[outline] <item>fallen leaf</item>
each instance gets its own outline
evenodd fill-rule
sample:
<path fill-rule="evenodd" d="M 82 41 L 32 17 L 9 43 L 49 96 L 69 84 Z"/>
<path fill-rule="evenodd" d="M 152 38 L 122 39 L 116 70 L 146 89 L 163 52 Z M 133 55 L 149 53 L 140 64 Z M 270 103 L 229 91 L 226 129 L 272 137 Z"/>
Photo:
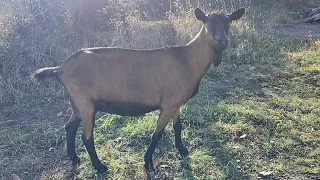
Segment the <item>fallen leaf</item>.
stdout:
<path fill-rule="evenodd" d="M 248 136 L 245 134 L 244 134 L 240 136 L 240 139 L 242 139 Z"/>
<path fill-rule="evenodd" d="M 122 137 L 119 137 L 114 140 L 117 144 L 118 143 L 122 140 Z"/>
<path fill-rule="evenodd" d="M 170 168 L 170 166 L 164 164 L 164 165 L 159 166 L 162 168 Z"/>
<path fill-rule="evenodd" d="M 260 173 L 259 171 L 259 176 L 262 177 L 267 177 L 273 175 L 273 171 L 261 171 Z"/>
<path fill-rule="evenodd" d="M 233 149 L 239 149 L 241 147 L 237 146 L 233 146 Z"/>
<path fill-rule="evenodd" d="M 49 152 L 53 152 L 54 150 L 53 146 L 52 148 L 51 146 L 49 149 Z"/>

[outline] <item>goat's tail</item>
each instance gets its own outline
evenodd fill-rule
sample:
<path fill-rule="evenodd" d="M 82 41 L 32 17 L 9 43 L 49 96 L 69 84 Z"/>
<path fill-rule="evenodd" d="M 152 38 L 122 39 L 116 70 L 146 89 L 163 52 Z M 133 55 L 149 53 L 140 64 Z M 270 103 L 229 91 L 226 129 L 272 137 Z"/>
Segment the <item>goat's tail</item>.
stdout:
<path fill-rule="evenodd" d="M 48 67 L 46 68 L 38 69 L 38 70 L 34 72 L 31 76 L 31 80 L 32 79 L 34 83 L 39 84 L 43 80 L 47 78 L 54 77 L 58 78 L 58 74 L 60 70 L 59 71 L 59 67 Z"/>

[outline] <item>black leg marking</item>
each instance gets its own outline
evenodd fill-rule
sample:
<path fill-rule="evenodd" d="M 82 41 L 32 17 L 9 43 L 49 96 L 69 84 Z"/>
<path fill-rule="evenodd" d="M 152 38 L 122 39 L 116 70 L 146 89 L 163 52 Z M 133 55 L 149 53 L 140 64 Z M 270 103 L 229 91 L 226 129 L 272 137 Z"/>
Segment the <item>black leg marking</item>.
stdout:
<path fill-rule="evenodd" d="M 182 156 L 188 156 L 189 154 L 188 150 L 187 149 L 182 143 L 181 136 L 182 126 L 180 117 L 179 117 L 174 121 L 173 126 L 175 134 L 175 145 L 177 149 Z"/>
<path fill-rule="evenodd" d="M 72 116 L 71 114 L 71 118 L 76 118 L 75 119 L 71 119 L 68 123 L 65 127 L 66 132 L 67 144 L 67 155 L 70 159 L 71 160 L 73 165 L 76 165 L 80 163 L 80 159 L 77 155 L 75 149 L 75 138 L 78 127 L 81 121 L 80 119 L 74 116 L 75 117 L 72 117 L 73 115 Z"/>
<path fill-rule="evenodd" d="M 83 134 L 81 138 L 83 142 L 89 155 L 92 163 L 92 166 L 101 174 L 105 173 L 108 169 L 105 165 L 103 165 L 99 159 L 98 159 L 94 145 L 94 140 L 93 136 L 89 137 L 85 137 Z"/>
<path fill-rule="evenodd" d="M 144 166 L 147 173 L 154 172 L 155 169 L 154 168 L 152 160 L 152 155 L 156 147 L 156 146 L 161 138 L 163 133 L 163 128 L 162 130 L 158 132 L 154 132 L 152 136 L 152 140 L 145 154 L 144 158 L 145 164 Z"/>

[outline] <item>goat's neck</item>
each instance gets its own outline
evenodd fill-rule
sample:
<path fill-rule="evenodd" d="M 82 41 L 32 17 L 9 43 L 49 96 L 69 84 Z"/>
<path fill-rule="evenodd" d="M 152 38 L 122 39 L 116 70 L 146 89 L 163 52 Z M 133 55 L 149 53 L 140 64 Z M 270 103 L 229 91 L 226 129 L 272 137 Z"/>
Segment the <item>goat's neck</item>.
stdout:
<path fill-rule="evenodd" d="M 200 31 L 196 37 L 190 42 L 186 45 L 189 47 L 189 53 L 190 51 L 189 58 L 189 62 L 191 62 L 191 68 L 196 79 L 199 80 L 201 79 L 211 64 L 213 58 L 215 54 L 212 45 L 209 41 L 207 37 L 207 34 L 205 26 L 203 25 Z"/>

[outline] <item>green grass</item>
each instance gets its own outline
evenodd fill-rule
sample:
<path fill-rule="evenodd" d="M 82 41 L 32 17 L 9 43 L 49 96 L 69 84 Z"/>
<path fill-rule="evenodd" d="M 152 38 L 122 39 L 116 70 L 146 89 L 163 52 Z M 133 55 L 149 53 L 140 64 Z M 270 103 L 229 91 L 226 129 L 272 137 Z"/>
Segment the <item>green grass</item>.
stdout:
<path fill-rule="evenodd" d="M 320 172 L 320 95 L 319 84 L 320 54 L 320 41 L 306 38 L 262 36 L 251 27 L 252 16 L 248 16 L 246 20 L 233 25 L 230 47 L 225 54 L 222 65 L 217 68 L 211 67 L 202 81 L 199 93 L 180 110 L 183 124 L 182 138 L 190 153 L 189 158 L 181 158 L 174 146 L 174 135 L 170 121 L 154 153 L 154 161 L 157 178 L 165 179 L 257 179 L 261 171 L 273 172 L 270 179 L 318 179 Z M 10 179 L 13 173 L 24 179 L 145 179 L 146 175 L 143 168 L 143 156 L 149 144 L 158 116 L 158 112 L 149 113 L 144 116 L 135 118 L 100 113 L 96 121 L 95 136 L 96 147 L 99 158 L 109 167 L 109 177 L 100 177 L 92 167 L 89 157 L 80 139 L 81 126 L 78 131 L 77 142 L 77 151 L 82 161 L 78 167 L 71 168 L 70 162 L 65 161 L 66 147 L 65 133 L 63 127 L 69 115 L 66 98 L 56 98 L 65 94 L 61 87 L 52 82 L 55 88 L 46 87 L 30 90 L 31 84 L 24 87 L 32 93 L 21 94 L 21 97 L 11 96 L 2 99 L 16 98 L 17 102 L 23 97 L 29 97 L 24 100 L 28 107 L 24 109 L 20 105 L 9 110 L 1 110 L 1 115 L 11 121 L 4 121 L 0 126 L 0 179 Z M 171 21 L 167 24 L 178 22 L 171 27 L 177 30 L 178 43 L 185 43 L 189 39 L 189 34 L 194 34 L 194 30 L 188 29 L 193 21 L 184 22 L 183 18 Z M 141 21 L 134 25 L 148 32 L 152 25 L 146 27 Z M 280 11 L 274 23 L 287 19 Z M 141 47 L 146 39 L 139 35 L 138 42 Z M 160 40 L 162 34 L 153 37 Z M 37 107 L 34 102 L 38 103 L 43 107 Z M 15 89 L 9 85 L 6 89 Z M 140 31 L 135 31 L 137 37 Z M 43 96 L 50 97 L 43 100 Z"/>
<path fill-rule="evenodd" d="M 182 137 L 191 153 L 189 158 L 181 159 L 173 145 L 173 132 L 170 123 L 166 128 L 165 133 L 154 154 L 154 159 L 158 178 L 181 179 L 256 179 L 260 171 L 273 171 L 272 177 L 276 179 L 310 179 L 319 177 L 320 114 L 319 85 L 304 81 L 315 73 L 303 73 L 302 66 L 292 62 L 299 60 L 304 62 L 308 65 L 319 67 L 319 60 L 317 54 L 319 41 L 310 41 L 312 42 L 298 45 L 293 43 L 285 45 L 277 55 L 278 49 L 272 47 L 265 49 L 258 47 L 266 44 L 257 44 L 257 53 L 264 53 L 269 50 L 271 55 L 234 66 L 227 61 L 218 69 L 211 69 L 201 84 L 201 89 L 198 95 L 182 108 L 181 115 L 184 127 Z M 157 113 L 150 113 L 143 117 L 137 118 L 124 118 L 112 115 L 106 115 L 100 118 L 96 130 L 97 147 L 99 156 L 110 168 L 110 178 L 117 179 L 137 179 L 146 178 L 143 169 L 143 155 L 150 141 L 150 135 L 154 128 L 157 117 Z M 93 179 L 98 178 L 91 166 L 87 153 L 83 152 L 81 156 L 83 163 L 76 171 L 75 175 L 76 179 Z M 299 42 L 299 40 L 284 38 L 275 39 L 262 39 L 263 43 L 272 42 L 274 46 L 279 46 L 287 42 Z M 48 177 L 56 176 L 57 172 L 52 172 Z"/>

